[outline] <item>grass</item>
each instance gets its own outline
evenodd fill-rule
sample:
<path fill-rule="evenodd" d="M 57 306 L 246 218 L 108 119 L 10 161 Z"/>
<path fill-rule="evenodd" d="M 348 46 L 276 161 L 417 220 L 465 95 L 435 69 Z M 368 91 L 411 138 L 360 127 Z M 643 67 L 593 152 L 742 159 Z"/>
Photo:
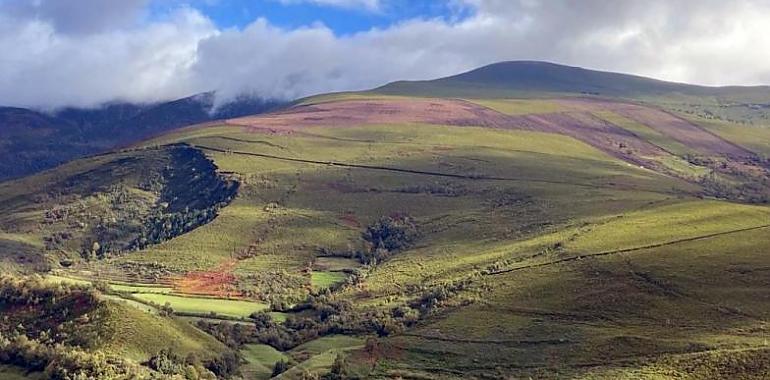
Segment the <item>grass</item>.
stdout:
<path fill-rule="evenodd" d="M 110 284 L 111 289 L 118 292 L 135 293 L 155 293 L 168 294 L 173 292 L 173 288 L 169 287 L 158 286 L 137 284 L 138 285 L 114 284 Z"/>
<path fill-rule="evenodd" d="M 129 299 L 123 298 L 119 296 L 109 295 L 104 295 L 105 298 L 110 300 L 130 306 L 134 307 L 145 312 L 153 314 L 157 314 L 158 312 L 156 307 L 148 305 L 144 303 Z"/>
<path fill-rule="evenodd" d="M 364 338 L 342 335 L 331 335 L 329 336 L 321 337 L 299 346 L 290 351 L 294 354 L 304 353 L 312 355 L 316 355 L 321 354 L 330 350 L 340 350 L 361 347 L 364 345 Z"/>
<path fill-rule="evenodd" d="M 267 309 L 267 305 L 260 303 L 251 301 L 193 297 L 164 294 L 141 293 L 134 296 L 142 301 L 151 302 L 159 305 L 163 305 L 169 303 L 174 310 L 178 312 L 199 314 L 203 315 L 213 313 L 220 315 L 239 318 L 248 316 L 255 312 Z"/>
<path fill-rule="evenodd" d="M 289 369 L 282 377 L 289 379 L 297 378 L 304 372 L 308 372 L 318 374 L 328 372 L 338 354 L 346 355 L 349 352 L 363 348 L 365 341 L 361 338 L 346 336 L 333 335 L 316 339 L 295 348 L 291 352 L 292 357 L 299 360 L 299 364 Z"/>
<path fill-rule="evenodd" d="M 677 141 L 667 137 L 654 129 L 610 111 L 596 111 L 594 115 L 615 125 L 631 132 L 641 137 L 647 141 L 666 150 L 671 153 L 681 156 L 690 153 L 696 153 L 685 145 Z"/>
<path fill-rule="evenodd" d="M 770 155 L 770 128 L 767 124 L 763 125 L 743 125 L 726 121 L 702 119 L 691 115 L 685 115 L 688 119 L 727 140 L 745 147 L 754 152 L 766 156 Z"/>
<path fill-rule="evenodd" d="M 737 231 L 770 223 L 770 208 L 699 198 L 699 185 L 637 167 L 567 136 L 527 131 L 413 124 L 304 129 L 288 135 L 249 132 L 230 126 L 180 130 L 145 144 L 181 142 L 238 153 L 207 151 L 222 171 L 234 172 L 243 181 L 238 197 L 211 222 L 189 233 L 144 250 L 92 264 L 90 270 L 119 271 L 122 265 L 161 266 L 182 277 L 186 271 L 222 272 L 248 282 L 251 276 L 300 277 L 297 292 L 327 287 L 344 279 L 343 270 L 361 267 L 355 259 L 319 257 L 321 250 L 346 254 L 365 248 L 360 235 L 367 225 L 385 215 L 405 213 L 415 218 L 420 233 L 414 244 L 367 271 L 360 284 L 338 290 L 334 296 L 353 302 L 355 308 L 379 308 L 385 311 L 420 297 L 428 289 L 451 282 L 469 281 L 468 287 L 448 301 L 456 306 L 431 315 L 403 334 L 378 339 L 385 352 L 372 375 L 383 377 L 456 377 L 519 378 L 628 377 L 701 371 L 735 357 L 738 362 L 760 367 L 762 356 L 743 355 L 739 350 L 759 350 L 768 334 L 767 255 L 770 245 L 767 230 Z M 358 337 L 332 336 L 314 340 L 284 354 L 260 345 L 246 346 L 247 373 L 265 379 L 275 361 L 290 355 L 298 364 L 285 375 L 290 379 L 304 371 L 327 371 L 338 352 L 345 351 L 355 361 L 364 340 Z M 120 305 L 127 319 L 119 336 L 131 356 L 138 358 L 163 341 L 179 340 L 188 351 L 210 346 L 192 332 L 147 313 L 147 321 L 134 314 L 142 311 L 130 303 Z M 112 289 L 128 292 L 146 302 L 170 303 L 175 310 L 205 317 L 211 312 L 238 319 L 267 306 L 258 302 L 174 295 L 168 288 L 116 282 Z M 669 140 L 656 131 L 612 113 L 598 113 L 600 117 L 676 154 L 688 153 L 689 147 Z M 510 114 L 572 111 L 553 101 L 545 100 L 473 100 Z M 762 134 L 753 130 L 744 138 L 734 126 L 709 125 L 711 131 L 763 150 Z M 692 179 L 704 171 L 672 156 L 660 159 L 665 166 Z M 0 239 L 31 244 L 42 241 L 42 235 L 8 230 Z M 15 216 L 33 225 L 38 211 L 19 203 Z M 361 96 L 337 95 L 309 102 L 353 99 Z M 313 269 L 308 282 L 305 269 Z"/>
<path fill-rule="evenodd" d="M 520 268 L 551 261 L 553 265 L 537 266 L 483 279 L 484 295 L 473 305 L 439 317 L 406 336 L 393 338 L 392 343 L 402 360 L 382 362 L 378 374 L 393 375 L 407 371 L 426 376 L 432 367 L 448 375 L 457 370 L 467 374 L 493 376 L 489 364 L 501 366 L 514 377 L 539 377 L 545 374 L 528 368 L 550 368 L 547 373 L 563 377 L 610 378 L 654 378 L 673 373 L 705 373 L 704 378 L 740 376 L 742 366 L 763 366 L 761 357 L 743 357 L 732 350 L 766 345 L 767 300 L 760 295 L 768 282 L 756 275 L 763 270 L 770 239 L 763 230 L 732 233 L 627 252 L 563 262 L 558 260 L 578 253 L 585 254 L 707 235 L 767 223 L 769 208 L 710 201 L 694 201 L 666 204 L 614 218 L 598 220 L 563 236 L 567 238 L 562 250 L 525 258 L 515 266 Z M 736 368 L 720 363 L 719 353 L 742 360 Z M 588 363 L 596 363 L 598 357 L 600 361 L 590 375 L 572 370 Z M 691 356 L 706 349 L 711 352 L 694 362 L 683 359 Z M 651 354 L 664 358 L 650 365 L 643 359 Z"/>
<path fill-rule="evenodd" d="M 0 377 L 4 380 L 38 380 L 44 378 L 42 373 L 29 373 L 19 368 L 13 366 L 7 365 L 0 365 Z"/>
<path fill-rule="evenodd" d="M 571 109 L 552 101 L 541 99 L 471 99 L 472 102 L 508 115 L 518 115 L 537 114 L 561 112 L 567 111 Z"/>
<path fill-rule="evenodd" d="M 261 344 L 246 344 L 240 352 L 247 363 L 242 369 L 243 374 L 250 379 L 269 379 L 272 374 L 274 364 L 279 361 L 283 360 L 288 362 L 291 358 L 283 353 L 267 345 Z"/>
<path fill-rule="evenodd" d="M 157 316 L 119 301 L 109 303 L 106 312 L 106 317 L 99 328 L 110 332 L 107 339 L 102 343 L 102 349 L 140 362 L 144 361 L 164 348 L 171 349 L 183 356 L 193 352 L 202 358 L 211 358 L 225 350 L 225 346 L 187 322 L 173 318 Z"/>
<path fill-rule="evenodd" d="M 340 282 L 344 281 L 347 276 L 341 272 L 313 272 L 311 276 L 311 283 L 314 288 L 319 289 L 328 288 Z"/>
<path fill-rule="evenodd" d="M 314 263 L 314 267 L 318 270 L 322 270 L 334 272 L 338 272 L 342 271 L 356 268 L 361 266 L 361 264 L 358 260 L 349 258 L 339 257 L 318 257 Z"/>
<path fill-rule="evenodd" d="M 380 95 L 346 92 L 341 92 L 339 93 L 335 93 L 313 96 L 301 99 L 297 102 L 297 105 L 309 105 L 339 101 L 372 100 L 408 100 L 413 98 L 405 96 L 384 95 Z"/>

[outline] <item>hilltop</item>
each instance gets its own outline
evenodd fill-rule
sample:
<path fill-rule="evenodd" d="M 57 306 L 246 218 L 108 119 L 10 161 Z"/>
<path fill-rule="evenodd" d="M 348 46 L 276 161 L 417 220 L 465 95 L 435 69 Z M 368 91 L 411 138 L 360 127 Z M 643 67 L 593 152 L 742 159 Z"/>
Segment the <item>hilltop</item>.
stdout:
<path fill-rule="evenodd" d="M 466 97 L 477 94 L 482 97 L 497 96 L 510 96 L 526 92 L 566 94 L 600 95 L 617 97 L 662 96 L 676 94 L 696 96 L 733 96 L 749 98 L 753 96 L 766 101 L 770 94 L 770 86 L 735 86 L 713 87 L 671 82 L 634 75 L 594 70 L 539 61 L 509 61 L 492 64 L 463 73 L 439 79 L 422 81 L 397 81 L 372 90 L 378 93 L 401 95 L 416 95 Z"/>
<path fill-rule="evenodd" d="M 712 87 L 670 82 L 633 75 L 600 71 L 545 62 L 529 61 L 511 61 L 492 64 L 450 77 L 421 81 L 397 81 L 372 90 L 374 94 L 468 98 L 501 98 L 571 96 L 584 96 L 634 100 L 656 105 L 676 112 L 694 115 L 704 118 L 722 120 L 744 124 L 767 124 L 770 120 L 769 86 L 734 86 Z"/>

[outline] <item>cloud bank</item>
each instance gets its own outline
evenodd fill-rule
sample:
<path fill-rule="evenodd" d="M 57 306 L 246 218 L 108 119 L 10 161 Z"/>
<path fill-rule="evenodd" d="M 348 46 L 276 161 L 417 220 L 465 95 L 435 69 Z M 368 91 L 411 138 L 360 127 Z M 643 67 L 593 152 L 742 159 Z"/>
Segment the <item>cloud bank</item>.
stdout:
<path fill-rule="evenodd" d="M 181 5 L 163 17 L 148 17 L 146 0 L 109 1 L 105 0 L 38 0 L 23 6 L 12 0 L 0 2 L 0 104 L 52 108 L 68 105 L 89 106 L 116 100 L 144 102 L 172 99 L 215 89 L 224 99 L 244 92 L 270 98 L 294 98 L 322 92 L 371 88 L 393 80 L 437 78 L 502 60 L 544 60 L 605 70 L 633 73 L 669 80 L 712 85 L 741 84 L 770 84 L 770 34 L 770 2 L 763 0 L 678 0 L 613 1 L 609 0 L 446 0 L 448 9 L 471 9 L 469 17 L 405 20 L 389 27 L 341 36 L 319 22 L 296 29 L 282 29 L 261 18 L 242 28 L 221 29 L 197 9 Z M 386 11 L 388 0 L 301 0 L 320 4 Z"/>

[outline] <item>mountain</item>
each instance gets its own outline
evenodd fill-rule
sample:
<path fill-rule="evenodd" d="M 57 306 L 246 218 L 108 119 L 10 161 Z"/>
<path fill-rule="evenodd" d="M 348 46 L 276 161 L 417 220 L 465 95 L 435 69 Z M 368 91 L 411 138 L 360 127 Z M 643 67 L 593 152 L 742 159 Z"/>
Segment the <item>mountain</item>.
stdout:
<path fill-rule="evenodd" d="M 600 71 L 545 62 L 531 61 L 511 61 L 496 63 L 453 76 L 427 81 L 402 81 L 394 82 L 373 90 L 377 93 L 400 95 L 416 95 L 462 97 L 472 97 L 476 95 L 487 97 L 493 96 L 506 97 L 524 93 L 551 93 L 633 97 L 675 95 L 741 97 L 752 98 L 757 97 L 766 100 L 770 97 L 770 86 L 742 87 L 738 86 L 712 87 L 670 82 L 632 75 Z"/>
<path fill-rule="evenodd" d="M 548 83 L 567 80 L 566 69 L 541 63 L 526 76 L 517 63 L 463 79 L 469 96 L 447 96 L 445 92 L 394 95 L 375 91 L 323 95 L 304 99 L 275 112 L 175 129 L 114 150 L 75 160 L 40 173 L 0 183 L 0 266 L 9 279 L 1 279 L 0 369 L 36 378 L 42 369 L 101 378 L 100 367 L 147 372 L 159 378 L 275 378 L 376 378 L 458 379 L 477 378 L 660 379 L 766 379 L 770 373 L 768 271 L 770 241 L 770 129 L 715 101 L 712 96 L 686 95 L 695 107 L 682 109 L 671 94 L 641 96 L 609 95 L 629 85 L 587 75 L 567 92 L 526 90 L 504 98 L 499 90 L 478 84 L 485 81 Z M 126 106 L 110 123 L 133 119 L 135 110 Z M 63 360 L 57 353 L 78 351 L 89 361 Z M 635 86 L 654 86 L 655 81 L 636 78 Z M 538 77 L 542 65 L 557 71 Z M 581 93 L 589 85 L 604 95 Z M 78 284 L 59 290 L 48 283 Z M 79 120 L 104 120 L 90 113 Z"/>
<path fill-rule="evenodd" d="M 4 148 L 0 154 L 0 180 L 18 177 L 50 168 L 75 158 L 104 151 L 111 148 L 124 145 L 183 126 L 238 116 L 260 113 L 280 106 L 282 102 L 246 97 L 237 98 L 214 109 L 214 93 L 204 93 L 168 102 L 152 104 L 111 103 L 95 108 L 65 108 L 49 114 L 23 108 L 0 107 L 0 143 Z"/>

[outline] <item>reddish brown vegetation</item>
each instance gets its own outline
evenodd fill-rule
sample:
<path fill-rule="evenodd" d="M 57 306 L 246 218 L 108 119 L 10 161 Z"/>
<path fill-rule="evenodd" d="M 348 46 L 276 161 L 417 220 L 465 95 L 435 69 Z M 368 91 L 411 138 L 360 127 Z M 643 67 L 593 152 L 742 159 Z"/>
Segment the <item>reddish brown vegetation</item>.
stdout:
<path fill-rule="evenodd" d="M 350 212 L 349 212 L 339 216 L 339 220 L 345 225 L 349 227 L 355 228 L 357 229 L 362 227 L 362 225 L 354 213 Z"/>
<path fill-rule="evenodd" d="M 228 120 L 227 124 L 244 126 L 253 131 L 266 131 L 274 133 L 290 133 L 303 127 L 320 126 L 347 127 L 369 124 L 410 123 L 422 123 L 456 125 L 493 126 L 503 127 L 506 123 L 507 116 L 466 101 L 442 99 L 415 99 L 413 100 L 364 100 L 342 101 L 294 107 L 285 111 L 271 114 L 233 119 Z"/>
<path fill-rule="evenodd" d="M 564 105 L 564 111 L 543 114 L 507 115 L 471 102 L 455 99 L 419 99 L 404 100 L 346 100 L 310 105 L 299 106 L 271 114 L 227 120 L 230 125 L 244 126 L 248 131 L 287 134 L 295 133 L 309 135 L 309 131 L 302 131 L 308 127 L 350 127 L 375 124 L 424 123 L 441 125 L 468 126 L 535 131 L 565 135 L 586 143 L 612 156 L 634 165 L 641 166 L 667 175 L 678 176 L 690 181 L 695 181 L 665 166 L 661 158 L 674 154 L 634 133 L 597 116 L 596 111 L 609 111 L 648 127 L 669 139 L 681 143 L 690 149 L 693 156 L 683 157 L 722 173 L 759 178 L 763 181 L 770 177 L 766 169 L 767 165 L 749 150 L 724 139 L 693 123 L 656 107 L 628 102 L 586 98 L 566 98 L 553 100 Z M 337 191 L 353 191 L 340 184 L 330 184 Z"/>
<path fill-rule="evenodd" d="M 228 297 L 240 296 L 240 293 L 236 290 L 235 285 L 236 278 L 233 272 L 233 270 L 238 261 L 234 260 L 229 260 L 218 267 L 210 271 L 195 271 L 187 273 L 186 275 L 174 281 L 174 286 L 178 292 L 182 293 Z"/>

